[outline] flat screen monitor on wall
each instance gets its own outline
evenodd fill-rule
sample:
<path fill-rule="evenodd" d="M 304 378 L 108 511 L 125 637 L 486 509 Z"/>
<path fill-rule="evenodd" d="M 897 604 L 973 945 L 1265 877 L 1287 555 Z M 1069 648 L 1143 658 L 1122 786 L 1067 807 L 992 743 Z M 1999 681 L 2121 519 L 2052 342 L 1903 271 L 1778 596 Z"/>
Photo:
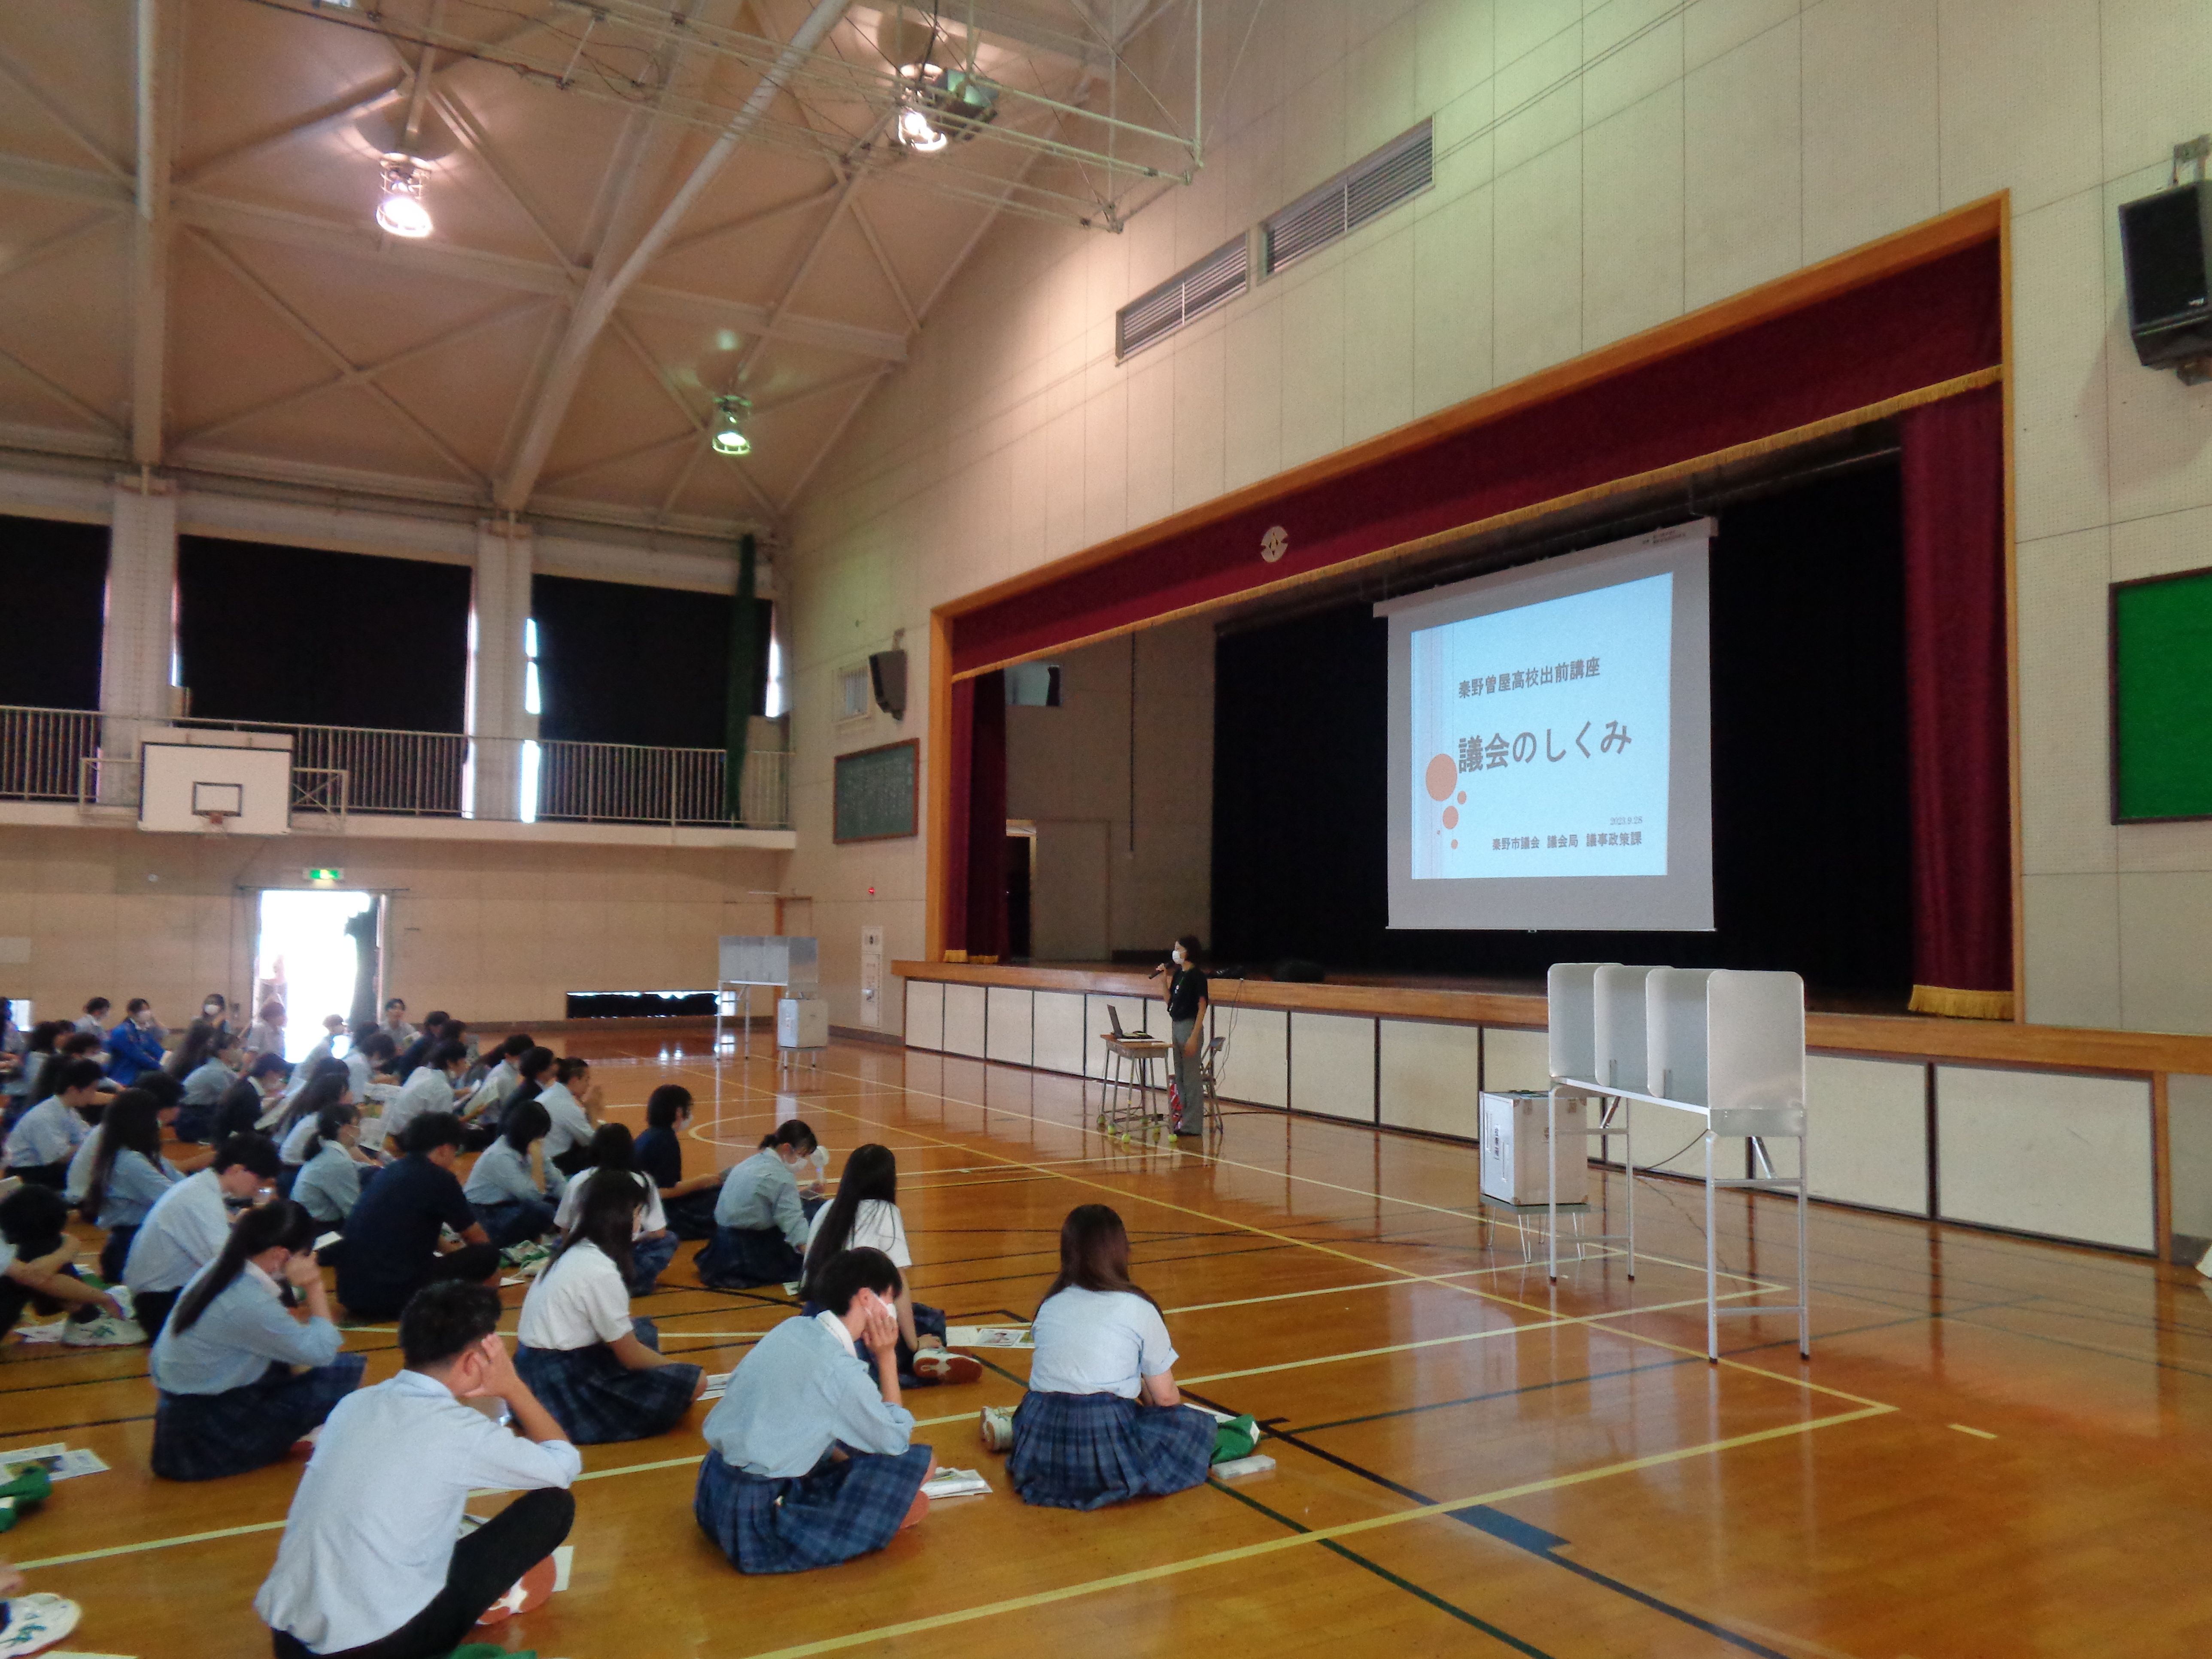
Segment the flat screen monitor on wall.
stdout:
<path fill-rule="evenodd" d="M 1708 580 L 1710 519 L 1382 603 L 1375 608 L 1389 623 L 1389 912 L 1391 928 L 1701 931 L 1713 928 Z"/>

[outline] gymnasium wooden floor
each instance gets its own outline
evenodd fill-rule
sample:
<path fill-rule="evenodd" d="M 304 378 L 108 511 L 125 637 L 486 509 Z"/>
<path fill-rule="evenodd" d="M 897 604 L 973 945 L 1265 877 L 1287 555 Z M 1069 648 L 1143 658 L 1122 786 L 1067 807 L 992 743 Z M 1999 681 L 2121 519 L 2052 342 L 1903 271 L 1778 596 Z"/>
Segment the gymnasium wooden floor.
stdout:
<path fill-rule="evenodd" d="M 820 1080 L 780 1097 L 771 1066 L 637 1052 L 599 1071 L 610 1101 L 630 1109 L 667 1077 L 699 1095 L 692 1168 L 733 1160 L 793 1108 L 842 1155 L 868 1139 L 897 1150 L 918 1294 L 961 1321 L 1025 1316 L 1054 1268 L 1057 1224 L 1076 1202 L 1110 1201 L 1130 1224 L 1139 1278 L 1166 1308 L 1187 1390 L 1267 1422 L 1273 1473 L 1095 1515 L 1024 1508 L 975 1437 L 976 1408 L 1017 1400 L 1026 1359 L 910 1401 L 941 1461 L 984 1471 L 991 1496 L 945 1503 L 884 1553 L 823 1574 L 745 1579 L 724 1565 L 690 1519 L 699 1422 L 663 1440 L 586 1449 L 572 1589 L 501 1632 L 506 1646 L 559 1659 L 883 1652 L 907 1655 L 1283 1655 L 1778 1656 L 1790 1659 L 2203 1653 L 2212 1648 L 2212 1589 L 2202 1569 L 2212 1480 L 2212 1306 L 2191 1273 L 2083 1251 L 1822 1207 L 1814 1212 L 1814 1359 L 1799 1363 L 1790 1318 L 1729 1322 L 1723 1364 L 1704 1361 L 1696 1193 L 1661 1179 L 1639 1188 L 1639 1278 L 1602 1257 L 1564 1268 L 1555 1294 L 1511 1229 L 1475 1214 L 1475 1152 L 1264 1112 L 1235 1112 L 1208 1154 L 1121 1151 L 1090 1130 L 1076 1080 L 882 1048 L 836 1048 Z M 143 1349 L 89 1353 L 12 1346 L 0 1355 L 0 1447 L 58 1439 L 97 1449 L 112 1471 L 68 1483 L 0 1544 L 33 1580 L 86 1605 L 74 1649 L 157 1659 L 267 1653 L 250 1601 L 271 1559 L 298 1466 L 203 1486 L 163 1486 L 145 1474 L 153 1400 Z M 686 1246 L 647 1311 L 670 1347 L 724 1370 L 788 1310 L 781 1296 L 698 1289 Z M 1786 1303 L 1795 1235 L 1781 1205 L 1740 1199 L 1723 1212 L 1722 1252 L 1739 1297 Z M 397 1364 L 388 1326 L 353 1333 L 376 1381 Z"/>

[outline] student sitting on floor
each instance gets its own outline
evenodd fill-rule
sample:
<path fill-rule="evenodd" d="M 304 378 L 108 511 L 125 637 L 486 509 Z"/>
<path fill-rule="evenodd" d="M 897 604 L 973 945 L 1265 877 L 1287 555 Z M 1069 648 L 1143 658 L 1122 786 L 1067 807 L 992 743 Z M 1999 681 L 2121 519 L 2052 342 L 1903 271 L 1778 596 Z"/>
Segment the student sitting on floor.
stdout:
<path fill-rule="evenodd" d="M 337 1281 L 338 1298 L 356 1320 L 388 1320 L 399 1313 L 414 1293 L 428 1284 L 450 1279 L 495 1284 L 500 1267 L 499 1250 L 490 1243 L 452 1171 L 462 1143 L 461 1125 L 450 1112 L 422 1114 L 409 1125 L 402 1155 L 365 1188 L 348 1218 Z M 440 1251 L 441 1228 L 450 1228 L 463 1243 L 447 1254 Z"/>
<path fill-rule="evenodd" d="M 112 1006 L 109 998 L 96 996 L 86 1001 L 82 1015 L 74 1024 L 76 1030 L 100 1037 L 106 1036 L 106 1017 Z"/>
<path fill-rule="evenodd" d="M 553 1061 L 551 1077 L 542 1081 L 537 1096 L 548 1111 L 553 1126 L 548 1138 L 545 1156 L 566 1176 L 574 1176 L 590 1164 L 589 1143 L 598 1127 L 602 1103 L 600 1092 L 590 1079 L 588 1062 L 577 1056 L 563 1056 Z"/>
<path fill-rule="evenodd" d="M 581 1469 L 578 1452 L 518 1373 L 496 1329 L 501 1310 L 497 1292 L 481 1285 L 447 1282 L 428 1286 L 410 1301 L 398 1322 L 404 1369 L 391 1379 L 347 1395 L 328 1419 L 291 1504 L 274 1567 L 255 1598 L 254 1609 L 272 1629 L 276 1659 L 355 1655 L 359 1659 L 441 1659 L 466 1640 L 479 1618 L 548 1559 L 569 1532 L 575 1507 L 568 1487 Z M 523 1492 L 488 1522 L 456 1541 L 467 1498 L 477 1490 Z M 513 1431 L 464 1402 L 484 1398 L 503 1401 L 514 1419 Z"/>
<path fill-rule="evenodd" d="M 315 1224 L 300 1206 L 281 1198 L 240 1214 L 217 1258 L 198 1273 L 181 1294 L 151 1354 L 151 1373 L 158 1392 L 150 1465 L 158 1478 L 183 1481 L 218 1479 L 277 1463 L 362 1382 L 367 1356 L 344 1352 L 312 1247 Z M 285 1306 L 284 1285 L 304 1302 L 303 1316 Z"/>
<path fill-rule="evenodd" d="M 285 1091 L 291 1068 L 280 1052 L 264 1052 L 254 1058 L 244 1073 L 231 1083 L 217 1103 L 211 1125 L 213 1137 L 218 1140 L 233 1133 L 265 1132 L 264 1119 L 270 1128 L 282 1111 L 281 1097 Z"/>
<path fill-rule="evenodd" d="M 147 998 L 134 998 L 129 1002 L 125 1018 L 107 1033 L 105 1041 L 109 1057 L 107 1074 L 119 1085 L 131 1085 L 141 1073 L 161 1068 L 164 1053 L 155 1011 Z"/>
<path fill-rule="evenodd" d="M 444 1011 L 439 1010 L 428 1013 L 413 1039 L 404 1042 L 390 1069 L 395 1080 L 404 1085 L 416 1070 L 427 1062 L 429 1055 L 440 1042 L 451 1017 Z"/>
<path fill-rule="evenodd" d="M 25 1182 L 60 1189 L 65 1186 L 70 1161 L 89 1131 L 81 1111 L 100 1099 L 101 1067 L 94 1060 L 78 1058 L 46 1069 L 53 1091 L 26 1113 L 6 1138 L 5 1152 L 9 1173 Z"/>
<path fill-rule="evenodd" d="M 277 1143 L 283 1170 L 279 1183 L 283 1195 L 290 1196 L 309 1157 L 308 1142 L 318 1134 L 321 1110 L 337 1103 L 356 1104 L 348 1073 L 342 1061 L 323 1061 L 320 1073 L 290 1097 L 271 1133 Z"/>
<path fill-rule="evenodd" d="M 702 1428 L 709 1448 L 695 1490 L 694 1518 L 736 1567 L 749 1573 L 787 1572 L 832 1565 L 880 1548 L 927 1510 L 921 1488 L 935 1467 L 929 1446 L 910 1443 L 915 1419 L 902 1406 L 896 1366 L 897 1318 L 890 1300 L 899 1281 L 896 1271 L 879 1250 L 848 1250 L 824 1268 L 818 1290 L 825 1311 L 780 1322 L 746 1355 Z M 873 1377 L 854 1353 L 855 1339 L 864 1340 L 873 1358 Z"/>
<path fill-rule="evenodd" d="M 402 1145 L 407 1127 L 416 1117 L 428 1114 L 453 1115 L 455 1096 L 453 1083 L 467 1067 L 466 1048 L 457 1041 L 441 1041 L 432 1049 L 424 1063 L 417 1066 L 385 1109 L 382 1120 L 388 1150 Z"/>
<path fill-rule="evenodd" d="M 68 1204 L 60 1194 L 51 1188 L 22 1186 L 0 1200 L 0 1336 L 14 1329 L 28 1308 L 50 1316 L 67 1310 L 70 1316 L 60 1340 L 68 1346 L 129 1346 L 145 1340 L 140 1326 L 126 1316 L 114 1295 L 82 1282 L 73 1265 L 79 1247 L 67 1234 Z"/>
<path fill-rule="evenodd" d="M 522 1079 L 514 1062 L 537 1044 L 527 1033 L 515 1033 L 505 1039 L 495 1054 L 493 1064 L 466 1099 L 461 1112 L 471 1149 L 482 1150 L 499 1139 L 502 1109 Z"/>
<path fill-rule="evenodd" d="M 150 1338 L 158 1336 L 179 1292 L 194 1274 L 219 1255 L 230 1233 L 229 1203 L 248 1204 L 274 1186 L 280 1167 L 276 1148 L 264 1135 L 244 1134 L 230 1137 L 220 1145 L 210 1166 L 170 1186 L 149 1212 L 127 1253 L 123 1280 L 134 1297 L 135 1316 Z"/>
<path fill-rule="evenodd" d="M 895 1304 L 901 1327 L 896 1359 L 902 1385 L 977 1381 L 983 1369 L 976 1359 L 945 1350 L 945 1320 L 941 1310 L 912 1302 L 902 1279 L 913 1262 L 897 1200 L 896 1154 L 882 1145 L 869 1143 L 855 1148 L 846 1162 L 835 1198 L 815 1212 L 810 1227 L 802 1291 L 806 1313 L 819 1311 L 816 1286 L 826 1265 L 848 1249 L 868 1248 L 881 1250 L 902 1275 Z"/>
<path fill-rule="evenodd" d="M 1215 1442 L 1217 1421 L 1205 1413 L 1182 1406 L 1170 1369 L 1176 1358 L 1158 1306 L 1128 1276 L 1129 1244 L 1122 1220 L 1110 1206 L 1085 1204 L 1070 1212 L 1060 1231 L 1060 1270 L 1040 1305 L 1032 1327 L 1036 1351 L 1028 1390 L 1014 1417 L 1007 1476 L 1024 1503 L 1091 1510 L 1139 1496 L 1168 1494 L 1198 1486 L 1206 1480 Z"/>
<path fill-rule="evenodd" d="M 66 1024 L 51 1021 L 36 1024 L 27 1036 L 25 1051 L 19 1056 L 15 1071 L 0 1091 L 6 1097 L 4 1110 L 0 1110 L 0 1129 L 11 1133 L 30 1106 L 46 1099 L 48 1091 L 43 1088 L 43 1073 L 54 1058 L 54 1043 L 71 1030 Z"/>
<path fill-rule="evenodd" d="M 671 1232 L 678 1240 L 711 1238 L 714 1231 L 714 1208 L 724 1175 L 718 1170 L 684 1179 L 680 1133 L 691 1120 L 692 1096 L 681 1085 L 667 1084 L 655 1088 L 645 1106 L 648 1127 L 636 1138 L 633 1150 L 636 1167 L 653 1182 Z"/>
<path fill-rule="evenodd" d="M 763 1138 L 757 1152 L 727 1170 L 714 1207 L 715 1234 L 697 1256 L 696 1266 L 702 1283 L 720 1288 L 742 1288 L 796 1280 L 803 1273 L 809 1214 L 799 1192 L 796 1170 L 811 1170 L 811 1155 L 817 1143 L 812 1130 L 804 1121 L 792 1118 Z"/>
<path fill-rule="evenodd" d="M 544 1139 L 550 1123 L 544 1107 L 536 1100 L 526 1100 L 506 1107 L 501 1136 L 477 1158 L 463 1190 L 490 1243 L 501 1250 L 544 1237 L 556 1227 L 555 1201 L 562 1191 L 561 1176 L 547 1164 L 548 1186 L 541 1188 L 532 1170 L 529 1148 Z"/>
<path fill-rule="evenodd" d="M 321 1228 L 343 1230 L 362 1193 L 383 1166 L 359 1149 L 360 1113 L 349 1101 L 341 1100 L 323 1105 L 313 1122 L 313 1131 L 301 1148 L 306 1157 L 289 1194 Z"/>
<path fill-rule="evenodd" d="M 568 1183 L 556 1214 L 556 1224 L 567 1234 L 579 1224 L 587 1190 L 595 1182 L 618 1182 L 633 1188 L 639 1195 L 639 1218 L 626 1279 L 632 1296 L 651 1295 L 659 1275 L 672 1261 L 678 1240 L 667 1229 L 659 1195 L 651 1180 L 635 1167 L 632 1138 L 627 1126 L 610 1121 L 599 1126 L 590 1144 L 591 1164 Z"/>
<path fill-rule="evenodd" d="M 133 1240 L 155 1204 L 180 1177 L 161 1158 L 161 1109 L 153 1094 L 134 1087 L 120 1092 L 108 1105 L 88 1144 L 97 1143 L 96 1153 L 86 1173 L 81 1211 L 107 1234 L 98 1261 L 100 1277 L 111 1285 L 121 1282 Z"/>
<path fill-rule="evenodd" d="M 165 1131 L 173 1123 L 179 1109 L 180 1085 L 159 1069 L 140 1073 L 138 1080 L 114 1096 L 106 1111 L 110 1112 L 133 1091 L 154 1101 L 157 1128 Z M 108 1118 L 104 1113 L 100 1122 L 94 1125 L 71 1159 L 63 1191 L 72 1204 L 83 1206 L 93 1166 L 100 1158 Z M 177 1157 L 161 1159 L 163 1169 L 174 1179 L 195 1171 L 210 1161 L 212 1154 L 180 1150 Z M 96 1223 L 97 1210 L 81 1208 L 80 1213 L 85 1221 Z"/>
<path fill-rule="evenodd" d="M 705 1372 L 697 1365 L 662 1358 L 653 1322 L 630 1316 L 629 1289 L 633 1233 L 640 1223 L 647 1188 L 603 1166 L 570 1188 L 584 1194 L 580 1212 L 562 1246 L 532 1285 L 524 1302 L 518 1334 L 517 1370 L 578 1445 L 656 1437 L 677 1426 L 705 1386 Z"/>
<path fill-rule="evenodd" d="M 397 1051 L 392 1039 L 380 1030 L 373 1030 L 358 1036 L 343 1063 L 347 1066 L 351 1091 L 357 1103 L 370 1099 L 370 1085 L 377 1082 L 389 1083 L 396 1081 L 392 1073 Z"/>
<path fill-rule="evenodd" d="M 186 1041 L 189 1055 L 194 1036 L 199 1039 L 200 1053 L 196 1060 L 180 1072 L 184 1086 L 183 1107 L 177 1126 L 178 1139 L 192 1142 L 216 1140 L 216 1122 L 219 1104 L 238 1077 L 236 1066 L 241 1056 L 239 1038 L 227 1030 L 197 1023 Z"/>

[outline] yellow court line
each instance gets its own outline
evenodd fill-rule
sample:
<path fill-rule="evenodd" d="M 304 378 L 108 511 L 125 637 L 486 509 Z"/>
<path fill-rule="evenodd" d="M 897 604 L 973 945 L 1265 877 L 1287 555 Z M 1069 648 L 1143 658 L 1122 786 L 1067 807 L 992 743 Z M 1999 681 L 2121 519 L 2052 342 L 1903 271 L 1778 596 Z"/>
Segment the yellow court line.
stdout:
<path fill-rule="evenodd" d="M 1054 1171 L 1057 1179 L 1169 1210 L 1348 1261 L 1367 1268 L 1398 1273 L 1409 1280 L 1421 1277 L 1411 1270 L 1358 1256 L 1346 1249 L 1208 1212 L 1140 1192 L 1110 1186 L 1078 1176 Z M 1808 1379 L 1768 1370 L 1739 1361 L 1723 1358 L 1716 1364 L 1864 1406 L 1878 1404 L 1863 1397 Z M 1541 1305 L 1486 1291 L 1474 1285 L 1446 1285 L 1445 1289 L 1547 1316 L 1552 1310 Z M 933 1145 L 954 1146 L 961 1144 L 830 1107 L 830 1115 L 886 1129 L 895 1129 Z M 1621 1334 L 1680 1353 L 1692 1351 L 1642 1333 L 1625 1331 Z M 970 1147 L 971 1155 L 1000 1158 L 1008 1168 L 1035 1168 L 1024 1161 Z M 928 1091 L 910 1089 L 907 1092 L 926 1097 L 949 1098 Z"/>
<path fill-rule="evenodd" d="M 1657 1454 L 1486 1492 L 1212 1552 L 1188 1559 L 1132 1571 L 1075 1584 L 772 1650 L 753 1656 L 753 1659 L 796 1659 L 866 1645 L 1045 1606 L 1449 1514 L 1465 1509 L 1495 1504 L 1888 1413 L 1895 1407 L 1875 1405 L 1859 1410 Z"/>

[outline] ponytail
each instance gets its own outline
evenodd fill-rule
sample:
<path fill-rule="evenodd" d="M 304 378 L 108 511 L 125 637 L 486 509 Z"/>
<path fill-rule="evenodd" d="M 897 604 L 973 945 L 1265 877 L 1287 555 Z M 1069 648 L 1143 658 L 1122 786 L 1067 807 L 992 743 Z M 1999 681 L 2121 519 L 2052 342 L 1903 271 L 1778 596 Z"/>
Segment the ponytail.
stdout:
<path fill-rule="evenodd" d="M 326 1144 L 339 1144 L 339 1133 L 346 1125 L 359 1121 L 359 1109 L 352 1104 L 335 1102 L 320 1107 L 316 1118 L 317 1128 L 306 1144 L 303 1163 L 313 1160 Z"/>
<path fill-rule="evenodd" d="M 301 1207 L 288 1200 L 273 1199 L 266 1204 L 244 1212 L 232 1226 L 222 1250 L 188 1287 L 170 1316 L 169 1327 L 180 1334 L 190 1329 L 214 1301 L 240 1277 L 250 1258 L 276 1247 L 298 1251 L 309 1247 L 314 1233 L 314 1224 Z"/>

